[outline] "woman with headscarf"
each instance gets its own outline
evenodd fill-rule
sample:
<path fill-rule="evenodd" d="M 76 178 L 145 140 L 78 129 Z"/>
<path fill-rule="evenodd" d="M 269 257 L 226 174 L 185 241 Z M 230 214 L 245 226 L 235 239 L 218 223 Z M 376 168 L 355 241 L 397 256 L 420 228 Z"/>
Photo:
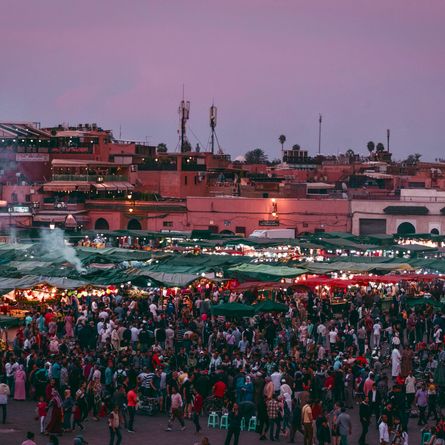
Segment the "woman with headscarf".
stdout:
<path fill-rule="evenodd" d="M 51 395 L 51 399 L 49 403 L 49 407 L 50 409 L 47 415 L 47 418 L 49 415 L 49 421 L 46 428 L 46 433 L 51 434 L 62 434 L 62 422 L 63 416 L 62 405 L 62 401 L 60 396 L 57 390 L 53 387 Z"/>
<path fill-rule="evenodd" d="M 24 366 L 20 365 L 18 370 L 15 372 L 14 381 L 14 400 L 18 400 L 22 401 L 26 399 L 26 390 L 25 388 L 26 374 L 24 370 Z"/>

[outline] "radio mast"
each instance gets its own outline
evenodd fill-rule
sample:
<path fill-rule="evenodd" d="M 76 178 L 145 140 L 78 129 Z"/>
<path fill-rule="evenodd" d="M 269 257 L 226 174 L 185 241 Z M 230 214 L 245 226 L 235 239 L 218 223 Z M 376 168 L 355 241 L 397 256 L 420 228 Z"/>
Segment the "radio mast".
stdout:
<path fill-rule="evenodd" d="M 186 132 L 186 125 L 190 115 L 190 101 L 186 101 L 184 98 L 184 85 L 183 87 L 183 98 L 180 103 L 178 111 L 180 118 L 180 143 L 181 153 L 185 152 L 190 151 L 190 145 L 188 142 Z"/>

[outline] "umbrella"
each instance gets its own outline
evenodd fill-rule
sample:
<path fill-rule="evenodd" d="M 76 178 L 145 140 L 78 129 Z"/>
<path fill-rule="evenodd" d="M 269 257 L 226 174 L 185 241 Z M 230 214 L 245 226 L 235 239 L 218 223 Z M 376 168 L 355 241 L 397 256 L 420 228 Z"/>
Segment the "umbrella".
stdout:
<path fill-rule="evenodd" d="M 255 312 L 288 312 L 289 308 L 286 304 L 281 303 L 270 300 L 266 300 L 262 302 L 255 306 Z"/>
<path fill-rule="evenodd" d="M 250 306 L 239 303 L 226 303 L 214 306 L 211 309 L 213 315 L 219 315 L 237 317 L 246 317 L 253 316 L 255 312 L 253 308 Z"/>

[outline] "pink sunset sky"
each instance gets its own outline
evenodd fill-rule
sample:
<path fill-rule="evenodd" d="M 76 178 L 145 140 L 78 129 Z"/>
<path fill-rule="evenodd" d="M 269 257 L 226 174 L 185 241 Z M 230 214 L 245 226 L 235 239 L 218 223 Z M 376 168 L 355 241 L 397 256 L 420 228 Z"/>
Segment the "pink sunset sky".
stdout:
<path fill-rule="evenodd" d="M 1 65 L 0 72 L 0 120 L 40 121 L 44 125 L 95 122 L 119 135 L 120 124 L 123 138 L 166 143 L 171 151 L 176 148 L 178 121 L 177 109 L 182 93 L 182 84 L 191 103 L 190 128 L 197 137 L 189 134 L 193 145 L 199 140 L 206 147 L 209 134 L 208 109 L 214 99 L 219 111 L 217 133 L 224 151 L 236 156 L 256 147 L 263 148 L 271 159 L 279 155 L 278 135 L 286 134 L 289 146 L 298 143 L 315 155 L 318 148 L 318 113 L 323 114 L 322 152 L 336 154 L 350 148 L 365 155 L 368 140 L 386 142 L 386 129 L 391 128 L 391 149 L 399 159 L 415 152 L 422 153 L 424 160 L 445 156 L 445 2 L 441 0 L 235 0 L 2 0 L 0 7 Z"/>

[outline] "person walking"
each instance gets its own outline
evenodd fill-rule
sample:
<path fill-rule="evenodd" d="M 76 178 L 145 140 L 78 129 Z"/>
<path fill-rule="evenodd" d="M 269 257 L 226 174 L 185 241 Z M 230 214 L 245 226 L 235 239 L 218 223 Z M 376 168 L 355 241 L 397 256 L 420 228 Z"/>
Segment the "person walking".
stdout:
<path fill-rule="evenodd" d="M 425 425 L 427 422 L 426 416 L 426 412 L 428 405 L 428 393 L 426 389 L 426 385 L 423 383 L 421 387 L 417 391 L 415 397 L 415 402 L 418 408 L 419 412 L 419 416 L 418 425 Z"/>
<path fill-rule="evenodd" d="M 202 410 L 203 404 L 203 398 L 199 392 L 194 389 L 193 392 L 194 392 L 193 409 L 193 422 L 195 426 L 195 433 L 199 433 L 202 428 L 201 428 L 199 420 L 200 420 L 200 414 Z"/>
<path fill-rule="evenodd" d="M 241 425 L 242 417 L 239 411 L 238 403 L 234 403 L 233 407 L 229 414 L 228 419 L 228 429 L 224 445 L 230 445 L 231 439 L 233 435 L 234 438 L 234 445 L 238 445 L 239 438 L 241 430 Z"/>
<path fill-rule="evenodd" d="M 352 434 L 352 424 L 350 415 L 346 411 L 346 407 L 342 406 L 340 415 L 337 418 L 336 425 L 337 423 L 338 430 L 340 437 L 340 445 L 348 445 L 348 436 Z"/>
<path fill-rule="evenodd" d="M 5 383 L 0 383 L 0 406 L 2 409 L 2 423 L 5 424 L 6 422 L 7 414 L 7 410 L 8 398 L 10 395 L 10 390 L 9 386 Z"/>
<path fill-rule="evenodd" d="M 316 419 L 317 433 L 318 444 L 321 445 L 326 445 L 331 443 L 331 435 L 328 420 L 325 415 L 321 415 Z"/>
<path fill-rule="evenodd" d="M 127 393 L 127 406 L 129 418 L 127 431 L 131 433 L 135 432 L 134 431 L 134 420 L 136 411 L 137 401 L 137 396 L 136 392 L 134 388 L 130 388 L 128 392 Z"/>
<path fill-rule="evenodd" d="M 181 426 L 181 431 L 185 430 L 185 424 L 183 418 L 183 401 L 181 395 L 177 390 L 176 386 L 172 386 L 171 391 L 171 408 L 170 406 L 171 413 L 166 431 L 172 431 L 172 425 L 175 419 L 179 419 L 178 420 Z"/>
<path fill-rule="evenodd" d="M 302 420 L 304 440 L 304 445 L 313 445 L 313 421 L 312 410 L 311 405 L 309 399 L 302 409 L 302 416 L 301 414 Z"/>
<path fill-rule="evenodd" d="M 280 424 L 280 406 L 276 395 L 274 394 L 271 399 L 267 401 L 266 405 L 267 407 L 267 413 L 269 421 L 269 433 L 270 441 L 279 440 Z M 275 424 L 276 426 L 275 437 L 274 434 Z"/>
<path fill-rule="evenodd" d="M 361 403 L 359 409 L 359 416 L 362 428 L 362 431 L 359 440 L 359 445 L 366 445 L 366 437 L 368 432 L 371 416 L 372 414 L 371 407 L 369 404 L 369 399 L 366 395 L 364 399 Z"/>
<path fill-rule="evenodd" d="M 389 445 L 390 443 L 388 422 L 388 418 L 387 418 L 386 414 L 382 414 L 381 419 L 381 421 L 379 425 L 379 445 Z"/>
<path fill-rule="evenodd" d="M 116 445 L 120 445 L 122 440 L 122 437 L 120 429 L 119 408 L 115 405 L 108 419 L 108 423 L 110 436 L 109 445 L 114 445 L 114 440 L 116 437 Z"/>

